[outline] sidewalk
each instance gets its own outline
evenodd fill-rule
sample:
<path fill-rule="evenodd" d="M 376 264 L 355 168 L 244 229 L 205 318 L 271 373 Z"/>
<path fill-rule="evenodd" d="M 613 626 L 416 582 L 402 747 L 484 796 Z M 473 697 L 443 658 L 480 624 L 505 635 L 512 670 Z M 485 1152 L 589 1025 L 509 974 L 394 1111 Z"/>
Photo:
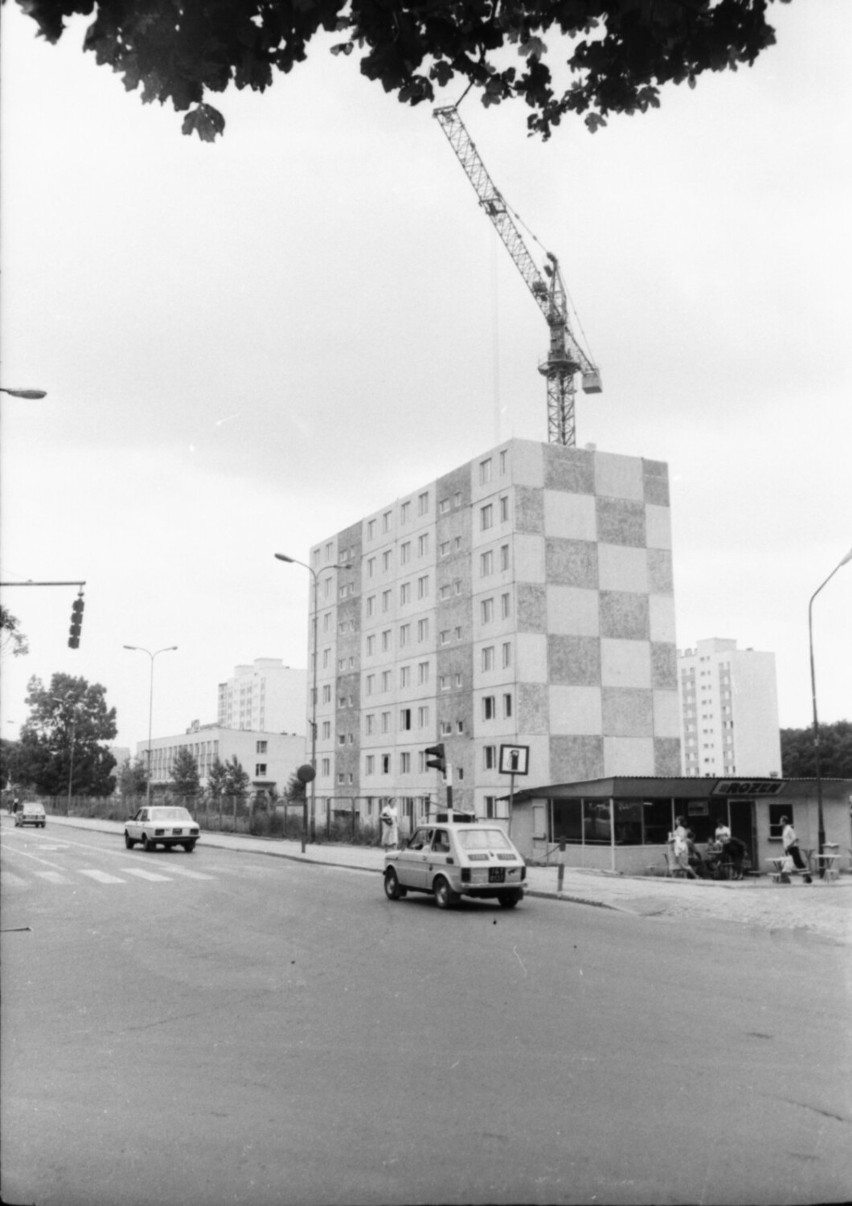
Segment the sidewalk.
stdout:
<path fill-rule="evenodd" d="M 592 870 L 565 867 L 561 894 L 557 893 L 558 877 L 557 867 L 529 867 L 527 875 L 527 895 L 619 910 L 636 915 L 682 919 L 714 919 L 778 930 L 803 930 L 836 942 L 852 944 L 852 876 L 843 875 L 832 885 L 816 879 L 808 886 L 797 876 L 790 885 L 775 885 L 766 877 L 723 883 L 641 876 L 634 877 Z M 309 843 L 303 855 L 299 841 L 202 831 L 201 845 L 380 875 L 384 862 L 383 852 L 377 847 Z M 121 836 L 122 822 L 50 816 L 47 829 L 65 826 L 99 831 Z"/>

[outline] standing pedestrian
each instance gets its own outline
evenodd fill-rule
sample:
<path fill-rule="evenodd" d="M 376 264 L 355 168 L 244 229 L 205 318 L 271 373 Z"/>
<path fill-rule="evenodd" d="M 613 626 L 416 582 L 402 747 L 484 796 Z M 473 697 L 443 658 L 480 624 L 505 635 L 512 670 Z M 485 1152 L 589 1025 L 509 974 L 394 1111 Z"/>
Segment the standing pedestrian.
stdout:
<path fill-rule="evenodd" d="M 684 818 L 679 816 L 676 820 L 676 826 L 671 838 L 673 856 L 677 867 L 693 878 L 698 878 L 697 874 L 690 865 L 689 858 L 689 850 L 688 833 Z"/>
<path fill-rule="evenodd" d="M 381 836 L 382 844 L 386 853 L 399 847 L 399 817 L 393 799 L 388 799 L 383 806 L 380 816 L 381 827 L 382 831 Z"/>
<path fill-rule="evenodd" d="M 812 878 L 805 863 L 798 845 L 798 838 L 788 816 L 782 816 L 779 821 L 783 827 L 782 832 L 782 844 L 785 855 L 791 859 L 796 869 L 804 872 L 804 881 L 808 884 L 812 883 Z"/>

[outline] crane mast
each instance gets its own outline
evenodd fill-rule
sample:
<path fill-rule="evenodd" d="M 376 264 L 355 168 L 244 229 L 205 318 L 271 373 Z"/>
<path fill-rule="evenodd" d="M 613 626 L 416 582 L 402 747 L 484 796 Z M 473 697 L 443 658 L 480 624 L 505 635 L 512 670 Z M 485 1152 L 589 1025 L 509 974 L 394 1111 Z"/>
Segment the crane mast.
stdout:
<path fill-rule="evenodd" d="M 490 219 L 548 324 L 550 336 L 547 356 L 539 365 L 539 372 L 546 378 L 548 411 L 548 441 L 570 447 L 576 444 L 575 419 L 575 377 L 580 372 L 583 392 L 602 393 L 600 372 L 576 340 L 569 322 L 567 293 L 556 256 L 546 252 L 547 262 L 541 271 L 534 261 L 507 205 L 492 180 L 455 106 L 436 108 L 434 114 L 475 190 L 481 206 Z"/>

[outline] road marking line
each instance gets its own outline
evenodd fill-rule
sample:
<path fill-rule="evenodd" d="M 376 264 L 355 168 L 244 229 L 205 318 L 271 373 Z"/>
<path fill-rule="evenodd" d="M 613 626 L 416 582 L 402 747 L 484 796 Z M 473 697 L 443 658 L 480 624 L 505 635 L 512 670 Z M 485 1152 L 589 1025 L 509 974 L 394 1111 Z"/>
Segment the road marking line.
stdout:
<path fill-rule="evenodd" d="M 52 884 L 59 885 L 68 885 L 71 881 L 59 873 L 54 871 L 38 871 L 34 873 L 40 878 Z"/>
<path fill-rule="evenodd" d="M 85 875 L 103 884 L 122 884 L 127 881 L 113 876 L 99 870 L 89 869 L 81 869 L 80 874 Z"/>
<path fill-rule="evenodd" d="M 142 869 L 126 868 L 123 873 L 132 875 L 144 880 L 152 882 L 171 882 L 168 876 L 162 875 Z"/>
<path fill-rule="evenodd" d="M 4 886 L 16 888 L 24 887 L 28 886 L 28 882 L 25 878 L 18 876 L 14 873 L 9 871 L 3 871 L 0 880 Z"/>
<path fill-rule="evenodd" d="M 216 877 L 206 873 L 170 866 L 169 871 L 171 875 L 178 875 L 187 877 L 194 880 L 205 881 L 213 881 Z"/>

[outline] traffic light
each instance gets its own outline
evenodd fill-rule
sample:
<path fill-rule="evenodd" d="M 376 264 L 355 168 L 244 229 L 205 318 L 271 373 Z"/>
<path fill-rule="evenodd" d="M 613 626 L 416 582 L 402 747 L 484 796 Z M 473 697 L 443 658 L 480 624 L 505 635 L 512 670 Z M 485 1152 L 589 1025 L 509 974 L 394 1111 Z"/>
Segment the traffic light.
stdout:
<path fill-rule="evenodd" d="M 84 600 L 81 594 L 75 600 L 72 606 L 72 610 L 68 641 L 69 648 L 78 648 L 82 622 L 82 616 L 84 608 Z"/>
<path fill-rule="evenodd" d="M 445 775 L 446 771 L 445 749 L 443 744 L 439 744 L 433 747 L 429 747 L 425 750 L 426 760 L 426 769 L 435 768 Z"/>

